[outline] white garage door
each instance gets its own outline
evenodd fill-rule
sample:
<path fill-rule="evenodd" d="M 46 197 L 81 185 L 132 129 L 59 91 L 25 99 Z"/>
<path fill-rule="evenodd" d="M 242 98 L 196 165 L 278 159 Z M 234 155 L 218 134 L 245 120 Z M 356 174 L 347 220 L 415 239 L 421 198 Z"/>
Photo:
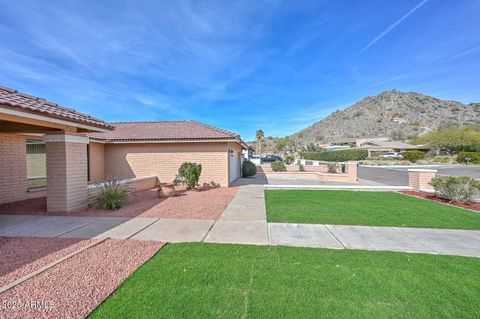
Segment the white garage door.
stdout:
<path fill-rule="evenodd" d="M 238 178 L 238 173 L 239 157 L 239 153 L 235 151 L 229 153 L 230 159 L 229 164 L 230 162 L 230 168 L 229 166 L 230 174 L 230 182 L 232 182 Z"/>

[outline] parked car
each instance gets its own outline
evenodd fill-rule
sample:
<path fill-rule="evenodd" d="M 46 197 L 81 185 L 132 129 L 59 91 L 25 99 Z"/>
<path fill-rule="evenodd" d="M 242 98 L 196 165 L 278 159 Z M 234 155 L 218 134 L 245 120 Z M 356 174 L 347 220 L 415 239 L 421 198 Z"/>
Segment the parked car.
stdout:
<path fill-rule="evenodd" d="M 262 158 L 262 162 L 267 163 L 269 163 L 277 161 L 283 161 L 283 158 L 280 157 L 275 155 L 267 155 L 267 156 Z"/>
<path fill-rule="evenodd" d="M 384 158 L 394 158 L 403 159 L 403 155 L 399 152 L 388 152 L 384 154 L 379 156 L 379 157 Z"/>

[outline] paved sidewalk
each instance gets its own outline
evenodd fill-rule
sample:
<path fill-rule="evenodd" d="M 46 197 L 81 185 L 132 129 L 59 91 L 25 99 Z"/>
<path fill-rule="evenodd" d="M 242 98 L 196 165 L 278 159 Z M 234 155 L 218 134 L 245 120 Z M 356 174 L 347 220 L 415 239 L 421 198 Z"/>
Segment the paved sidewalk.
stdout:
<path fill-rule="evenodd" d="M 380 250 L 453 255 L 480 257 L 480 231 L 418 228 L 383 227 L 301 224 L 267 223 L 264 195 L 264 186 L 260 184 L 243 184 L 238 193 L 227 207 L 218 221 L 211 220 L 103 217 L 28 216 L 24 215 L 0 215 L 0 236 L 15 237 L 34 236 L 39 237 L 86 238 L 102 238 L 150 240 L 168 242 L 197 242 L 269 245 L 283 245 L 303 247 L 318 247 L 338 249 Z"/>
<path fill-rule="evenodd" d="M 480 257 L 480 231 L 463 230 L 416 228 L 388 227 L 355 226 L 337 225 L 302 224 L 269 223 L 269 244 L 303 247 L 317 247 L 343 249 L 376 250 L 453 255 L 476 257 Z"/>

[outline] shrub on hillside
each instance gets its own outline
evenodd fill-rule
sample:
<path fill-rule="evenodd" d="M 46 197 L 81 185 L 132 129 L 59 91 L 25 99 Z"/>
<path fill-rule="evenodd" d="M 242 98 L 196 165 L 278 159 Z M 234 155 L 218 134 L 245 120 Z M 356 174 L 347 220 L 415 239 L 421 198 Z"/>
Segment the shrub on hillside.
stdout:
<path fill-rule="evenodd" d="M 334 162 L 340 162 L 361 160 L 365 160 L 368 156 L 368 151 L 361 149 L 349 149 L 347 150 L 328 151 L 312 152 L 303 152 L 300 154 L 302 158 L 309 160 L 314 160 Z"/>
<path fill-rule="evenodd" d="M 460 203 L 471 202 L 480 192 L 480 181 L 470 177 L 466 176 L 442 176 L 433 178 L 430 184 L 435 190 L 435 194 L 440 197 L 448 199 L 453 202 Z"/>
<path fill-rule="evenodd" d="M 202 169 L 202 165 L 200 164 L 189 162 L 185 162 L 181 164 L 179 170 L 178 168 L 178 173 L 173 181 L 175 185 L 185 185 L 187 189 L 192 189 L 199 185 L 198 184 Z"/>
<path fill-rule="evenodd" d="M 460 152 L 457 157 L 457 161 L 460 163 L 465 163 L 468 162 L 464 159 L 469 158 L 470 158 L 470 163 L 476 164 L 480 164 L 480 152 Z"/>
<path fill-rule="evenodd" d="M 257 171 L 256 167 L 254 163 L 248 160 L 245 160 L 242 165 L 242 175 L 243 177 L 247 177 L 256 175 Z"/>
<path fill-rule="evenodd" d="M 271 163 L 271 167 L 274 172 L 283 172 L 287 171 L 286 167 L 285 162 L 281 161 L 276 161 Z"/>
<path fill-rule="evenodd" d="M 402 153 L 403 157 L 403 159 L 407 160 L 413 163 L 417 162 L 417 161 L 425 158 L 425 153 L 421 151 L 413 150 L 409 151 L 405 151 Z"/>
<path fill-rule="evenodd" d="M 100 192 L 95 198 L 95 202 L 98 207 L 104 210 L 115 210 L 120 208 L 124 206 L 128 201 L 129 194 L 126 186 L 122 184 L 116 179 L 112 179 L 100 184 L 99 183 Z"/>

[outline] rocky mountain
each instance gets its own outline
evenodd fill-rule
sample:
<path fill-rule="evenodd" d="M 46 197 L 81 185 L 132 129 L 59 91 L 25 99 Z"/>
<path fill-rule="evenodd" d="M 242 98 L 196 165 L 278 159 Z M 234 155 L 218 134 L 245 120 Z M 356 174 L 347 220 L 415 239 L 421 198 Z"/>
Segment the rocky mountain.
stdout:
<path fill-rule="evenodd" d="M 384 92 L 376 96 L 366 98 L 343 110 L 338 110 L 318 122 L 291 136 L 290 140 L 296 145 L 321 144 L 345 137 L 359 137 L 386 136 L 396 140 L 404 140 L 434 130 L 453 125 L 463 125 L 480 124 L 480 103 L 474 103 L 466 105 L 455 101 L 443 100 L 413 92 L 402 92 L 394 90 Z"/>

